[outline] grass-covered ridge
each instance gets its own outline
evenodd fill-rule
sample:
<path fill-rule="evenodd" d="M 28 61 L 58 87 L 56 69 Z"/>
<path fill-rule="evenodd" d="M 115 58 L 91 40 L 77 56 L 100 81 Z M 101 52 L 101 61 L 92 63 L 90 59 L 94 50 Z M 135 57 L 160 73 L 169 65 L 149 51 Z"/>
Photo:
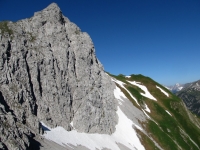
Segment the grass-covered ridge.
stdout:
<path fill-rule="evenodd" d="M 174 95 L 167 89 L 161 85 L 150 78 L 142 75 L 131 75 L 131 77 L 127 77 L 121 74 L 117 76 L 109 74 L 112 77 L 125 83 L 124 85 L 129 92 L 135 97 L 140 105 L 140 110 L 145 102 L 151 111 L 151 113 L 145 112 L 154 120 L 148 120 L 143 126 L 148 133 L 150 137 L 151 137 L 164 149 L 172 150 L 181 149 L 187 150 L 189 149 L 198 150 L 200 147 L 200 129 L 196 125 L 193 120 L 193 118 L 199 120 L 199 118 L 195 118 L 195 116 L 188 111 L 184 106 L 184 104 L 181 99 Z M 154 101 L 141 95 L 141 93 L 145 93 L 141 89 L 136 86 L 129 83 L 128 81 L 134 81 L 139 82 L 143 85 L 147 87 L 148 91 L 158 100 Z M 155 149 L 155 145 L 151 143 L 149 137 L 139 132 L 138 131 L 139 135 L 140 133 L 142 144 L 143 142 L 146 149 Z M 170 97 L 168 97 L 157 88 L 155 87 L 158 86 L 168 93 Z M 129 95 L 123 90 L 124 94 L 132 101 Z M 132 103 L 138 108 L 135 102 Z"/>

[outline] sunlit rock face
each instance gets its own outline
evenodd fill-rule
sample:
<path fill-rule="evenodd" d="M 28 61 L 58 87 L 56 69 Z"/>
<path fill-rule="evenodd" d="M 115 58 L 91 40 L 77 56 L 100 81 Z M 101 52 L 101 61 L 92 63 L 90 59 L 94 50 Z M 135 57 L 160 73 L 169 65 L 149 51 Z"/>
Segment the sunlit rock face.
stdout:
<path fill-rule="evenodd" d="M 101 64 L 96 57 L 94 46 L 91 39 L 87 33 L 81 31 L 77 26 L 64 16 L 58 6 L 53 3 L 40 12 L 36 12 L 32 18 L 21 20 L 17 22 L 5 22 L 6 28 L 1 29 L 0 34 L 0 82 L 1 100 L 2 111 L 5 115 L 10 112 L 10 115 L 14 117 L 13 121 L 8 121 L 8 124 L 18 124 L 22 126 L 19 134 L 26 128 L 27 136 L 31 133 L 35 134 L 40 132 L 41 121 L 51 127 L 61 126 L 69 131 L 73 128 L 70 123 L 73 122 L 73 126 L 78 132 L 95 133 L 101 133 L 112 134 L 115 130 L 118 119 L 116 112 L 117 108 L 116 100 L 113 93 L 115 85 L 105 73 Z M 13 134 L 9 135 L 6 129 L 1 126 L 1 133 L 6 133 L 2 135 L 1 140 L 8 148 L 16 144 L 8 144 L 8 141 L 16 141 L 14 137 L 20 136 L 14 132 L 17 127 L 13 126 Z M 29 142 L 26 144 L 22 143 L 27 139 L 22 137 L 21 147 L 29 147 Z"/>

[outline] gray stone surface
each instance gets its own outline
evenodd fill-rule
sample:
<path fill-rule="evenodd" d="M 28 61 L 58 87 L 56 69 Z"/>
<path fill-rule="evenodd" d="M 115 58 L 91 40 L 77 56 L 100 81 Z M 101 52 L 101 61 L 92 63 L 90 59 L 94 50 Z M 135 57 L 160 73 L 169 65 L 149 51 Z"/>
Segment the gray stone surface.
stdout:
<path fill-rule="evenodd" d="M 28 128 L 27 126 L 20 122 L 9 108 L 9 107 L 5 105 L 5 106 L 1 103 L 4 103 L 3 99 L 0 99 L 1 100 L 0 107 L 0 149 L 6 150 L 9 149 L 15 149 L 16 147 L 19 149 L 26 149 L 26 147 L 29 147 L 31 142 L 28 138 L 32 138 L 34 136 Z"/>
<path fill-rule="evenodd" d="M 62 146 L 52 141 L 50 141 L 44 138 L 38 137 L 40 138 L 36 137 L 38 138 L 34 138 L 35 140 L 39 142 L 39 144 L 35 146 L 39 147 L 40 150 L 72 150 L 70 148 Z"/>
<path fill-rule="evenodd" d="M 200 80 L 190 83 L 185 84 L 185 86 L 182 90 L 175 94 L 180 98 L 181 98 L 189 110 L 193 113 L 199 116 L 200 116 Z"/>
<path fill-rule="evenodd" d="M 9 139 L 12 142 L 17 140 L 13 147 L 17 147 L 20 149 L 25 149 L 29 147 L 31 138 L 42 132 L 40 125 L 41 121 L 51 127 L 61 126 L 70 131 L 72 128 L 70 124 L 72 122 L 75 129 L 80 132 L 97 133 L 103 133 L 110 134 L 115 131 L 115 125 L 117 124 L 116 103 L 113 92 L 115 86 L 110 77 L 106 75 L 100 62 L 96 57 L 93 43 L 88 34 L 80 30 L 77 26 L 64 16 L 58 6 L 53 3 L 40 12 L 36 12 L 32 18 L 21 20 L 15 23 L 11 22 L 5 23 L 7 30 L 0 28 L 0 80 L 1 102 L 0 108 L 1 118 L 1 123 L 0 127 L 1 131 L 1 142 L 11 149 L 9 146 Z M 3 124 L 7 121 L 10 126 L 7 129 Z M 2 107 L 7 107 L 7 111 Z"/>

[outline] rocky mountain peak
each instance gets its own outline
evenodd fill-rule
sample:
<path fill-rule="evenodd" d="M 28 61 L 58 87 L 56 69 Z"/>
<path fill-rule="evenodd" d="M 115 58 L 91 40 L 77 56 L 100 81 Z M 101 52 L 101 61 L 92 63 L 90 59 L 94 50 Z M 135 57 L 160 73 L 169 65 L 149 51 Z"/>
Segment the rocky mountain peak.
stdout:
<path fill-rule="evenodd" d="M 5 24 L 9 28 L 10 34 L 0 34 L 0 78 L 0 106 L 5 114 L 0 117 L 0 123 L 5 122 L 5 118 L 7 118 L 7 126 L 14 126 L 8 131 L 0 127 L 0 132 L 3 133 L 1 140 L 8 148 L 13 147 L 25 147 L 30 146 L 26 138 L 33 138 L 28 135 L 34 135 L 41 132 L 41 123 L 44 123 L 50 127 L 63 126 L 67 131 L 75 129 L 79 132 L 100 133 L 112 134 L 118 121 L 116 111 L 117 107 L 114 95 L 115 84 L 112 82 L 110 77 L 105 73 L 101 64 L 96 57 L 93 43 L 89 35 L 83 32 L 73 23 L 63 15 L 57 4 L 53 3 L 40 12 L 36 12 L 32 18 L 21 20 L 15 23 L 10 22 Z M 21 138 L 14 132 L 19 130 L 19 134 L 26 133 L 27 137 Z M 7 113 L 11 114 L 11 118 L 18 118 L 12 120 L 5 116 Z M 20 145 L 10 145 L 10 143 L 20 143 Z M 6 107 L 5 111 L 2 106 Z M 22 143 L 26 140 L 25 144 Z"/>
<path fill-rule="evenodd" d="M 53 3 L 51 4 L 47 7 L 41 11 L 37 12 L 34 13 L 34 17 L 37 17 L 35 16 L 39 17 L 39 16 L 43 18 L 44 19 L 48 19 L 46 20 L 50 19 L 56 21 L 56 20 L 60 20 L 61 16 L 62 18 L 62 13 L 59 7 L 56 3 Z"/>
<path fill-rule="evenodd" d="M 50 10 L 48 11 L 56 10 L 61 11 L 59 7 L 56 3 L 52 2 L 54 3 L 52 3 L 43 10 L 48 10 L 46 11 Z"/>
<path fill-rule="evenodd" d="M 183 84 L 176 83 L 176 84 L 172 86 L 168 86 L 168 88 L 171 92 L 172 90 L 172 93 L 177 93 L 177 92 L 182 90 L 183 89 L 185 85 Z"/>

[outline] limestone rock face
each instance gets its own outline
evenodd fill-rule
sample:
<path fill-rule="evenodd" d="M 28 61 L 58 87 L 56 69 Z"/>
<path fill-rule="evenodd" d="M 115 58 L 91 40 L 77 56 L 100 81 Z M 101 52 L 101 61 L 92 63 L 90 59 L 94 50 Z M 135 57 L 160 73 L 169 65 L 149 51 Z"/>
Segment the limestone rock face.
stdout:
<path fill-rule="evenodd" d="M 2 23 L 5 27 L 0 29 L 0 96 L 1 100 L 0 111 L 3 113 L 0 121 L 5 122 L 5 118 L 11 124 L 11 128 L 7 129 L 0 124 L 1 134 L 1 141 L 5 146 L 9 148 L 8 139 L 2 138 L 15 131 L 22 135 L 21 141 L 22 145 L 22 150 L 29 146 L 29 139 L 33 133 L 35 135 L 40 132 L 41 126 L 40 121 L 51 127 L 62 126 L 68 131 L 75 129 L 80 132 L 99 133 L 112 134 L 115 130 L 115 125 L 117 124 L 116 103 L 113 92 L 115 86 L 110 77 L 106 75 L 101 64 L 96 57 L 94 46 L 91 39 L 87 33 L 81 31 L 77 26 L 64 16 L 58 6 L 53 3 L 40 12 L 36 12 L 32 18 L 21 20 L 17 22 L 6 22 Z M 13 136 L 19 137 L 18 133 L 12 133 Z M 5 107 L 9 108 L 6 112 Z M 73 127 L 70 125 L 73 121 Z M 17 124 L 22 127 L 20 129 Z"/>

